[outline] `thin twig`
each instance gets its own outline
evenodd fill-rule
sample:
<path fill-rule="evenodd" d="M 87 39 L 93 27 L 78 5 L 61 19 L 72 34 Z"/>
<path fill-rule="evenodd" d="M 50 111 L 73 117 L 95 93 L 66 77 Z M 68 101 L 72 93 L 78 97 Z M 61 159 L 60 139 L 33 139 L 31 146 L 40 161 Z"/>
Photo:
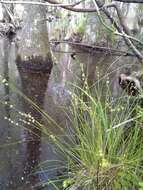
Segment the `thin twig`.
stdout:
<path fill-rule="evenodd" d="M 96 12 L 96 9 L 94 8 L 79 8 L 67 6 L 65 7 L 66 6 L 61 6 L 61 8 L 63 8 L 67 10 L 68 10 L 75 12 L 79 12 L 86 13 L 89 12 L 87 13 L 92 12 Z M 46 2 L 48 2 L 52 4 L 60 4 L 55 0 L 46 0 Z"/>
<path fill-rule="evenodd" d="M 132 36 L 130 36 L 124 33 L 120 33 L 116 31 L 117 32 L 114 32 L 115 35 L 122 36 L 123 38 L 123 36 L 128 38 L 129 39 L 133 40 L 138 43 L 142 45 L 143 45 L 143 42 Z"/>
<path fill-rule="evenodd" d="M 102 2 L 98 0 L 94 0 L 95 2 L 95 6 L 97 7 L 98 5 L 98 8 L 101 8 L 101 6 L 104 13 L 107 17 L 117 30 L 117 31 L 122 34 L 126 33 L 125 32 L 124 30 L 124 33 L 123 33 L 123 29 L 122 28 L 115 20 L 111 15 L 109 11 L 105 8 L 103 3 Z M 131 40 L 124 35 L 123 36 L 123 38 L 124 40 L 127 45 L 127 47 L 128 45 L 141 63 L 142 63 L 143 57 L 143 56 L 140 52 L 132 42 Z M 102 22 L 102 18 L 99 11 L 98 10 L 100 9 L 97 9 L 99 18 L 100 18 L 101 23 Z M 109 28 L 103 21 L 105 27 L 111 31 L 112 33 L 113 31 L 113 29 Z"/>
<path fill-rule="evenodd" d="M 16 29 L 16 27 L 13 15 L 12 14 L 8 7 L 4 4 L 5 5 L 3 5 L 8 15 L 11 20 L 11 22 L 13 25 L 13 27 L 14 25 Z"/>
<path fill-rule="evenodd" d="M 143 0 L 115 0 L 115 1 L 127 3 L 138 3 L 142 4 L 143 2 Z"/>
<path fill-rule="evenodd" d="M 62 6 L 67 7 L 72 7 L 76 5 L 77 5 L 77 3 L 71 4 L 57 4 L 45 3 L 47 2 L 44 3 L 36 1 L 11 1 L 7 0 L 9 1 L 1 0 L 0 1 L 0 3 L 5 4 L 25 4 L 38 5 L 45 6 L 60 7 Z"/>

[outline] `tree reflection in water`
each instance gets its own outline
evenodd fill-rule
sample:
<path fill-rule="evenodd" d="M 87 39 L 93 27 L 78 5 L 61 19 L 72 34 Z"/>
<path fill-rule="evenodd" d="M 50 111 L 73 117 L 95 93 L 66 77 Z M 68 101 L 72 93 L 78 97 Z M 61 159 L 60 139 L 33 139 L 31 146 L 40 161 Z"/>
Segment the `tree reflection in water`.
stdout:
<path fill-rule="evenodd" d="M 35 169 L 38 165 L 40 160 L 41 148 L 41 130 L 40 130 L 33 125 L 28 123 L 25 123 L 24 128 L 26 128 L 24 135 L 25 143 L 25 159 L 23 165 L 24 166 L 22 180 L 23 178 L 24 183 L 24 187 L 22 188 L 30 189 L 38 183 L 40 182 L 39 176 L 35 173 Z M 21 81 L 22 91 L 31 101 L 42 109 L 43 107 L 44 102 L 44 98 L 47 87 L 49 77 L 49 73 L 36 73 L 24 72 L 20 72 Z M 32 104 L 33 103 L 31 103 L 24 99 L 23 102 L 24 112 L 28 114 L 28 113 L 33 117 L 40 122 L 42 122 L 42 116 L 40 112 L 36 110 Z"/>

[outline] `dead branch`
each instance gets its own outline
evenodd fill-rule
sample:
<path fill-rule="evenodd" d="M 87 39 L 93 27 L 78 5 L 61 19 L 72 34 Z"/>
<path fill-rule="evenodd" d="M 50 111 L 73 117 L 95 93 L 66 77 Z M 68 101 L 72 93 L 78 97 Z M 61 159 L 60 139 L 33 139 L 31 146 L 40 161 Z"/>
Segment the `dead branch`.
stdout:
<path fill-rule="evenodd" d="M 127 3 L 143 3 L 143 0 L 113 0 L 116 1 Z"/>
<path fill-rule="evenodd" d="M 3 4 L 4 10 L 5 8 L 6 13 L 8 16 L 9 19 L 10 17 L 10 21 L 12 25 L 16 28 L 15 20 L 14 19 L 13 15 L 9 9 L 5 4 Z"/>
<path fill-rule="evenodd" d="M 114 55 L 115 56 L 135 56 L 135 55 L 129 52 L 119 50 L 108 47 L 96 46 L 88 45 L 84 43 L 80 43 L 67 41 L 63 40 L 64 41 L 60 40 L 52 40 L 48 42 L 57 44 L 62 43 L 68 43 L 70 45 L 78 47 L 84 48 L 84 50 L 88 53 L 92 53 L 103 52 Z M 77 52 L 80 53 L 82 52 Z M 67 53 L 66 51 L 65 53 Z"/>
<path fill-rule="evenodd" d="M 47 6 L 60 7 L 65 9 L 68 10 L 75 12 L 84 12 L 82 13 L 91 12 L 96 12 L 96 9 L 92 8 L 77 8 L 73 6 L 75 6 L 80 3 L 70 4 L 64 4 L 64 5 L 60 3 L 56 2 L 58 1 L 50 0 L 45 0 L 45 3 L 34 1 L 36 2 L 32 1 L 33 2 L 27 1 L 10 1 L 0 0 L 0 3 L 5 4 L 27 4 L 36 5 Z M 48 3 L 48 4 L 46 3 L 47 1 Z"/>
<path fill-rule="evenodd" d="M 143 59 L 143 56 L 140 52 L 132 42 L 128 37 L 127 39 L 126 33 L 123 29 L 123 26 L 120 26 L 111 15 L 109 11 L 108 12 L 107 8 L 105 8 L 103 3 L 101 1 L 97 0 L 95 0 L 96 3 L 99 9 L 103 8 L 102 9 L 102 10 L 107 17 L 117 30 L 117 31 L 123 35 L 123 38 L 125 42 L 127 45 L 128 46 L 130 47 L 133 52 L 139 60 L 141 63 Z M 119 21 L 122 22 L 122 19 Z M 125 32 L 125 36 L 124 34 Z"/>
<path fill-rule="evenodd" d="M 0 0 L 0 3 L 5 4 L 26 4 L 37 5 L 46 6 L 61 7 L 73 7 L 82 2 L 80 1 L 77 3 L 72 4 L 68 4 L 56 3 L 51 3 L 47 1 L 48 3 L 39 2 L 35 1 L 20 1 L 22 0 L 14 1 L 4 0 Z"/>
<path fill-rule="evenodd" d="M 94 8 L 79 8 L 68 6 L 64 7 L 66 6 L 62 6 L 60 7 L 70 11 L 77 12 L 87 13 L 92 12 L 96 12 L 96 9 Z M 55 0 L 45 0 L 45 1 L 50 3 L 53 4 L 58 4 L 60 3 Z"/>
<path fill-rule="evenodd" d="M 124 22 L 122 16 L 118 7 L 113 4 L 112 6 L 117 9 L 116 10 L 121 24 L 121 26 L 119 26 L 117 22 L 114 20 L 110 14 L 110 12 L 106 9 L 109 7 L 111 7 L 111 5 L 105 7 L 103 3 L 102 4 L 99 0 L 95 0 L 95 4 L 96 3 L 98 7 L 98 11 L 102 10 L 107 17 L 110 21 L 115 27 L 117 29 L 118 33 L 116 31 L 115 34 L 118 34 L 123 37 L 123 38 L 125 42 L 132 50 L 135 54 L 138 59 L 142 62 L 143 58 L 143 56 L 139 51 L 128 37 L 130 36 L 130 32 Z M 56 2 L 58 1 L 52 0 L 47 0 L 48 4 L 46 3 L 37 2 L 23 1 L 8 1 L 0 0 L 1 3 L 8 4 L 12 3 L 21 4 L 26 4 L 39 5 L 50 6 L 61 7 L 68 10 L 79 12 L 97 12 L 97 7 L 94 8 L 96 9 L 91 9 L 75 8 L 76 5 L 81 3 L 82 1 L 82 0 L 76 3 L 72 4 L 63 4 Z M 134 38 L 130 38 L 133 40 L 134 40 Z M 139 39 L 138 42 L 140 42 Z"/>
<path fill-rule="evenodd" d="M 108 5 L 107 8 L 113 7 L 113 9 L 114 7 L 116 11 L 118 16 L 119 20 L 124 32 L 128 35 L 131 36 L 131 33 L 128 27 L 125 22 L 125 18 L 124 20 L 121 10 L 115 3 L 112 3 Z"/>
<path fill-rule="evenodd" d="M 119 19 L 121 25 L 123 29 L 123 31 L 127 34 L 122 34 L 118 32 L 113 33 L 120 36 L 124 36 L 123 35 L 132 40 L 135 41 L 140 44 L 143 45 L 143 42 L 142 42 L 136 38 L 132 36 L 131 37 L 131 33 L 124 20 L 124 16 L 123 18 L 120 8 L 114 3 L 110 3 L 112 4 L 104 5 L 104 7 L 110 8 L 111 7 L 115 8 Z"/>
<path fill-rule="evenodd" d="M 114 31 L 114 34 L 122 37 L 124 36 L 127 37 L 127 38 L 132 40 L 138 43 L 139 45 L 140 43 L 143 47 L 143 42 L 132 36 L 130 36 L 124 33 L 120 33 L 116 31 L 115 33 Z"/>
<path fill-rule="evenodd" d="M 127 33 L 125 34 L 121 33 L 123 32 L 120 33 L 119 31 L 114 33 L 116 35 L 123 36 L 121 37 L 125 36 L 125 37 L 135 41 L 141 44 L 142 46 L 143 44 L 140 40 L 139 40 L 136 38 L 132 37 L 128 28 L 125 24 L 124 22 L 124 18 L 122 16 L 121 12 L 117 6 L 113 3 L 109 4 L 106 5 L 102 4 L 101 4 L 99 8 L 99 11 L 102 11 L 102 9 L 107 8 L 114 7 L 116 10 L 121 23 L 123 24 L 122 27 L 123 27 L 125 32 Z M 88 8 L 79 8 L 67 7 L 61 6 L 61 8 L 75 12 L 97 12 L 97 9 L 95 8 L 89 9 L 91 8 L 86 9 Z M 45 0 L 48 2 L 52 4 L 60 4 L 57 1 L 53 0 Z M 114 20 L 113 23 L 115 22 Z"/>

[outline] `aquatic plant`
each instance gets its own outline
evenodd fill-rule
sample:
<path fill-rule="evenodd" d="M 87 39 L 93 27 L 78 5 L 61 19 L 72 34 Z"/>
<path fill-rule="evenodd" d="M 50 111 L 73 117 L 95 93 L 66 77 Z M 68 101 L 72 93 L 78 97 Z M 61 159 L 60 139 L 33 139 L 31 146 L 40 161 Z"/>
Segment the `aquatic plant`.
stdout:
<path fill-rule="evenodd" d="M 56 135 L 43 126 L 43 125 L 29 114 L 20 112 L 12 105 L 9 106 L 20 115 L 20 119 L 19 121 L 33 126 L 44 133 L 49 138 L 50 138 L 57 147 L 57 151 L 63 154 L 65 162 L 61 168 L 56 165 L 52 168 L 61 171 L 59 175 L 56 179 L 50 179 L 39 184 L 39 186 L 52 184 L 54 189 L 77 190 L 117 190 L 142 189 L 142 182 L 143 170 L 142 165 L 143 159 L 142 154 L 143 150 L 142 125 L 142 119 L 143 111 L 141 107 L 137 105 L 136 99 L 131 101 L 129 97 L 124 97 L 124 96 L 114 99 L 111 97 L 110 90 L 107 90 L 104 98 L 100 92 L 101 86 L 98 90 L 98 85 L 93 89 L 89 88 L 85 78 L 83 87 L 74 86 L 74 90 L 71 94 L 71 100 L 70 115 L 68 110 L 67 116 L 70 128 L 70 134 L 63 133 L 67 137 L 62 139 L 60 135 Z M 33 102 L 22 93 L 9 84 L 8 84 L 6 80 L 1 81 L 6 85 L 8 85 L 32 105 L 36 110 L 40 112 L 47 121 L 64 132 L 63 128 L 58 125 L 49 115 L 42 110 Z M 14 125 L 19 126 L 19 124 L 6 117 L 4 118 L 8 120 Z M 42 166 L 43 162 L 38 165 Z M 106 85 L 109 85 L 108 80 Z M 7 105 L 7 102 L 3 103 Z"/>
<path fill-rule="evenodd" d="M 70 144 L 54 136 L 54 141 L 67 159 L 67 170 L 63 174 L 63 184 L 62 189 L 73 190 L 80 190 L 78 189 L 87 190 L 112 190 L 126 190 L 139 188 L 142 183 L 142 163 L 143 159 L 142 155 L 143 147 L 142 129 L 140 126 L 141 121 L 140 120 L 142 114 L 142 110 L 138 111 L 138 114 L 133 118 L 133 113 L 137 105 L 132 106 L 128 105 L 124 105 L 124 110 L 121 109 L 121 99 L 116 102 L 117 104 L 113 106 L 113 101 L 104 101 L 101 97 L 93 96 L 89 91 L 89 89 L 84 90 L 78 87 L 80 94 L 72 93 L 72 106 L 70 119 L 72 128 L 73 128 L 72 135 L 68 136 Z M 87 100 L 85 103 L 85 95 Z"/>

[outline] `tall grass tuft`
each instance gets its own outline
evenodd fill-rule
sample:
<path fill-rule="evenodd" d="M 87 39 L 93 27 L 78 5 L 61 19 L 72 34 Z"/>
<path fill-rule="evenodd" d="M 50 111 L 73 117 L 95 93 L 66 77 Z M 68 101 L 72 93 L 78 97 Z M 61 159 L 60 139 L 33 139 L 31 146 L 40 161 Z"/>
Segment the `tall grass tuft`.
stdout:
<path fill-rule="evenodd" d="M 102 98 L 98 96 L 93 96 L 89 89 L 87 87 L 85 90 L 78 87 L 78 96 L 76 93 L 72 94 L 72 106 L 70 120 L 73 131 L 70 139 L 71 143 L 64 142 L 57 138 L 54 138 L 54 142 L 58 145 L 58 147 L 63 153 L 67 161 L 67 169 L 63 175 L 63 184 L 61 189 L 72 190 L 132 190 L 139 189 L 139 185 L 142 184 L 143 170 L 142 166 L 143 158 L 143 139 L 142 137 L 143 133 L 141 125 L 142 110 L 138 111 L 136 103 L 131 105 L 131 101 L 127 101 L 127 97 L 124 101 L 121 98 L 115 103 L 106 98 Z M 124 109 L 120 109 L 122 104 Z"/>
<path fill-rule="evenodd" d="M 20 115 L 26 117 L 26 121 L 30 122 L 34 125 L 52 140 L 56 144 L 58 149 L 62 152 L 65 159 L 65 164 L 64 168 L 61 172 L 59 179 L 51 180 L 46 183 L 54 184 L 55 189 L 74 190 L 134 190 L 138 189 L 142 190 L 143 186 L 143 165 L 142 167 L 143 159 L 143 118 L 143 109 L 137 105 L 138 99 L 133 100 L 125 96 L 113 100 L 110 93 L 105 93 L 105 97 L 99 95 L 99 89 L 96 89 L 93 93 L 86 84 L 83 88 L 76 87 L 75 93 L 71 94 L 72 103 L 70 111 L 68 109 L 68 117 L 70 124 L 70 128 L 71 134 L 66 135 L 66 140 L 57 135 L 57 136 L 43 127 L 40 123 L 30 116 L 19 112 Z M 56 127 L 61 127 L 33 102 L 21 93 L 22 92 L 16 91 L 25 99 L 50 122 Z M 62 184 L 59 188 L 59 184 L 62 180 Z M 12 123 L 13 123 L 8 117 L 7 119 Z"/>

